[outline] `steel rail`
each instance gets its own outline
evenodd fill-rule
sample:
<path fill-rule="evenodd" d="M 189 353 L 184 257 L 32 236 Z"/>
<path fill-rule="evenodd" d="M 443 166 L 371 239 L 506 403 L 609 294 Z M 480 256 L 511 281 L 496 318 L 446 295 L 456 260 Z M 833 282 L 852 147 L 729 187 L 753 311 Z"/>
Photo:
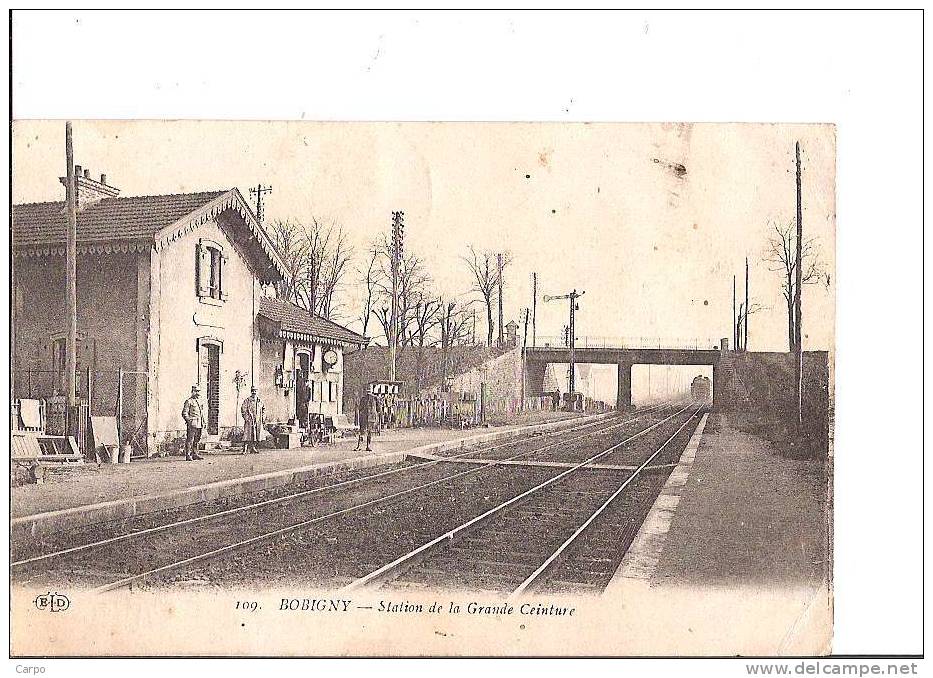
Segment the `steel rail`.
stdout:
<path fill-rule="evenodd" d="M 341 591 L 348 592 L 374 584 L 379 584 L 391 578 L 393 574 L 397 577 L 404 566 L 413 565 L 416 558 L 443 543 L 451 540 L 459 534 L 484 521 L 508 507 L 522 500 L 615 451 L 622 446 L 641 437 L 692 407 L 692 403 L 686 407 L 617 443 L 611 447 L 515 496 L 435 538 L 402 556 L 342 588 Z"/>
<path fill-rule="evenodd" d="M 508 598 L 515 598 L 520 596 L 546 571 L 551 568 L 565 550 L 570 546 L 641 473 L 696 417 L 703 407 L 699 407 L 686 421 L 617 488 L 607 500 L 591 515 L 530 575 L 510 594 Z"/>
<path fill-rule="evenodd" d="M 94 588 L 91 592 L 98 593 L 125 587 L 135 582 L 191 564 L 216 557 L 220 555 L 328 520 L 339 516 L 382 503 L 458 478 L 463 477 L 489 469 L 498 464 L 494 462 L 452 474 L 433 481 L 409 488 L 326 514 L 315 517 L 243 540 L 203 553 L 177 561 Z M 531 454 L 570 441 L 558 441 L 545 447 L 519 453 L 507 459 L 513 459 Z M 600 432 L 617 428 L 624 424 L 620 423 L 600 430 Z M 662 421 L 666 421 L 689 408 L 684 408 Z M 640 415 L 626 419 L 624 423 L 631 423 Z M 637 437 L 653 428 L 656 424 L 633 437 Z M 571 440 L 582 438 L 591 434 L 584 434 Z M 376 476 L 367 476 L 368 479 Z"/>
<path fill-rule="evenodd" d="M 447 458 L 428 461 L 401 468 L 393 469 L 344 481 L 331 485 L 311 489 L 228 509 L 131 532 L 45 554 L 41 554 L 11 562 L 10 568 L 19 567 L 105 546 L 183 526 L 216 519 L 281 503 L 293 501 L 312 495 L 341 489 L 356 484 L 396 474 L 432 466 L 469 455 L 476 450 L 472 449 Z M 609 427 L 581 435 L 564 442 L 571 442 L 580 438 L 601 433 L 629 423 L 641 416 L 663 408 L 666 403 L 640 411 L 633 416 L 625 418 Z M 554 436 L 579 431 L 585 428 L 605 423 L 607 419 L 594 422 L 589 422 L 561 431 L 548 434 Z M 520 441 L 510 441 L 484 448 L 486 452 L 514 445 Z M 551 447 L 546 446 L 533 451 L 543 451 Z M 614 417 L 607 420 L 614 421 Z"/>

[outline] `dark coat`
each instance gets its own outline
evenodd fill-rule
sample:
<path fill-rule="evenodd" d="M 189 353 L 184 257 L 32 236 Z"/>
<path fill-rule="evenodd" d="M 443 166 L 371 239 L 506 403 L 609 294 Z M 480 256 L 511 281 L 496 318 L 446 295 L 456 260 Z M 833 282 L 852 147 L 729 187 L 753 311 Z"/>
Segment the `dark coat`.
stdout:
<path fill-rule="evenodd" d="M 373 400 L 370 394 L 367 393 L 360 397 L 358 410 L 359 426 L 361 430 L 368 430 L 371 428 L 373 420 Z"/>

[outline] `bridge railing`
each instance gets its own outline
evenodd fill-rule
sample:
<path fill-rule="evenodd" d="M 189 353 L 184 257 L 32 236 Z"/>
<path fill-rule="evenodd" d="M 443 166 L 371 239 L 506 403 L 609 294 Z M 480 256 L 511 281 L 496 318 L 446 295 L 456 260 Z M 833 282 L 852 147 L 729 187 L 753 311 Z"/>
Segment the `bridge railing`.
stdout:
<path fill-rule="evenodd" d="M 719 350 L 719 339 L 706 337 L 682 338 L 659 337 L 613 336 L 584 335 L 576 337 L 575 348 L 609 348 L 658 349 Z M 535 346 L 529 348 L 566 348 L 564 336 L 543 336 L 539 335 L 536 339 Z"/>

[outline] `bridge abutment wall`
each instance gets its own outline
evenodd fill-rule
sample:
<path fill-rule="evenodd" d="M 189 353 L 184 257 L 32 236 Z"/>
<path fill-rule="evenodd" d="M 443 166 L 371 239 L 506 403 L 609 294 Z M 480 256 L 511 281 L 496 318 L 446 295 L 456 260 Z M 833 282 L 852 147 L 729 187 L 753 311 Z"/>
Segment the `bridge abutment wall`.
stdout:
<path fill-rule="evenodd" d="M 632 363 L 626 362 L 620 362 L 617 366 L 617 389 L 616 410 L 621 411 L 631 410 L 632 406 Z"/>

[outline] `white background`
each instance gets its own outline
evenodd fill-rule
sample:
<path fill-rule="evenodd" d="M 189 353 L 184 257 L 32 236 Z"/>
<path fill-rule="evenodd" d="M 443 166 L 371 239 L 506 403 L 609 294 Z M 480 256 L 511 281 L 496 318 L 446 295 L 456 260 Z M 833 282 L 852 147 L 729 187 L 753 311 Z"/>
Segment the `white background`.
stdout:
<path fill-rule="evenodd" d="M 836 619 L 834 649 L 838 654 L 922 653 L 922 435 L 921 431 L 922 283 L 922 16 L 919 12 L 685 13 L 673 12 L 587 13 L 361 14 L 228 13 L 14 13 L 13 118 L 179 118 L 374 120 L 489 120 L 833 122 L 837 125 L 838 151 L 835 580 Z M 43 662 L 51 675 L 120 675 L 130 668 L 123 663 Z M 701 675 L 745 675 L 743 662 L 696 662 L 665 667 Z M 264 667 L 242 662 L 226 667 L 185 666 L 185 671 L 292 672 L 291 662 Z M 661 662 L 637 662 L 610 670 L 660 673 Z M 444 663 L 416 669 L 447 672 L 455 666 Z M 181 670 L 177 663 L 143 670 Z M 309 670 L 345 670 L 316 663 Z"/>

